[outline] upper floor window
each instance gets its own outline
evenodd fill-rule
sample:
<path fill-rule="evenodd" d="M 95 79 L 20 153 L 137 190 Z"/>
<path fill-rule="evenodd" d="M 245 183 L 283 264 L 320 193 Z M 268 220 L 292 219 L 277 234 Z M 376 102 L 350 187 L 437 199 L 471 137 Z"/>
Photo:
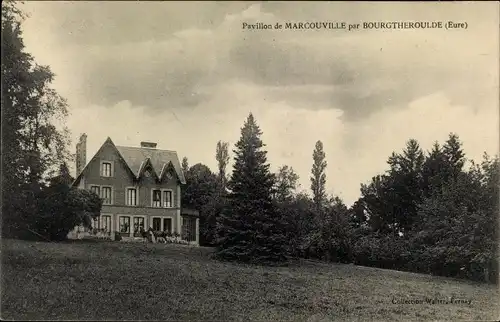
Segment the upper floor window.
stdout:
<path fill-rule="evenodd" d="M 127 188 L 126 195 L 126 204 L 130 206 L 136 206 L 137 204 L 137 189 L 135 188 Z"/>
<path fill-rule="evenodd" d="M 112 188 L 110 187 L 104 187 L 95 185 L 90 187 L 90 191 L 95 193 L 96 194 L 103 200 L 103 204 L 107 205 L 112 204 Z"/>
<path fill-rule="evenodd" d="M 169 208 L 173 207 L 173 194 L 171 190 L 156 189 L 152 189 L 152 207 L 158 207 Z"/>
<path fill-rule="evenodd" d="M 161 190 L 153 190 L 153 194 L 152 205 L 154 207 L 161 207 Z"/>
<path fill-rule="evenodd" d="M 172 199 L 172 191 L 170 191 L 166 190 L 168 191 L 163 191 L 163 207 L 168 208 L 169 208 L 173 206 Z"/>
<path fill-rule="evenodd" d="M 101 192 L 101 197 L 103 201 L 103 204 L 108 204 L 108 205 L 112 203 L 112 188 L 110 187 L 102 187 Z"/>
<path fill-rule="evenodd" d="M 112 163 L 110 162 L 102 162 L 101 165 L 101 176 L 106 177 L 111 177 L 112 175 Z"/>
<path fill-rule="evenodd" d="M 91 192 L 93 192 L 99 196 L 101 196 L 100 191 L 100 186 L 91 186 L 90 189 Z"/>

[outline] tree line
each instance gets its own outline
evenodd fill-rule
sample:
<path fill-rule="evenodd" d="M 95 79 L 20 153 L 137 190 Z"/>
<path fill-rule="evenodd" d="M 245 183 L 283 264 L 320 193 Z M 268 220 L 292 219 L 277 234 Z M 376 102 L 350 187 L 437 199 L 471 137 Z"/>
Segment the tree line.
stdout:
<path fill-rule="evenodd" d="M 452 132 L 444 143 L 435 142 L 431 150 L 424 152 L 415 139 L 408 140 L 403 151 L 392 153 L 387 160 L 388 170 L 375 176 L 366 184 L 361 184 L 359 199 L 348 208 L 338 196 L 326 195 L 326 180 L 327 157 L 321 141 L 317 141 L 312 151 L 310 182 L 310 194 L 297 192 L 298 176 L 290 165 L 282 165 L 276 173 L 271 172 L 266 157 L 265 146 L 260 138 L 262 133 L 251 113 L 241 129 L 241 136 L 234 149 L 234 166 L 230 176 L 226 178 L 226 167 L 229 159 L 228 144 L 222 141 L 217 144 L 216 151 L 219 173 L 214 173 L 201 162 L 190 167 L 185 157 L 183 163 L 187 183 L 182 196 L 182 203 L 200 210 L 200 242 L 204 245 L 217 247 L 216 256 L 221 259 L 264 264 L 281 264 L 296 258 L 303 258 L 346 263 L 495 282 L 499 272 L 496 255 L 499 166 L 498 158 L 485 155 L 479 165 L 467 159 L 458 136 Z"/>

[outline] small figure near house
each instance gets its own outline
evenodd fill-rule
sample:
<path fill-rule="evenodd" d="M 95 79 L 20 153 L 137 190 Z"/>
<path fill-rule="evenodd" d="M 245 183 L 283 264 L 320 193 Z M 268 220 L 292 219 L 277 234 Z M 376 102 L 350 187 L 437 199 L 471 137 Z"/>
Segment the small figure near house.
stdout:
<path fill-rule="evenodd" d="M 143 241 L 148 242 L 149 242 L 148 235 L 148 233 L 146 232 L 142 226 L 141 226 L 139 231 L 140 231 L 141 236 L 143 239 Z"/>
<path fill-rule="evenodd" d="M 156 235 L 157 241 L 160 243 L 166 243 L 166 233 L 163 231 L 159 231 L 161 232 L 157 232 Z"/>
<path fill-rule="evenodd" d="M 156 243 L 156 238 L 153 230 L 151 226 L 148 230 L 149 238 L 150 238 L 150 242 L 155 243 Z"/>

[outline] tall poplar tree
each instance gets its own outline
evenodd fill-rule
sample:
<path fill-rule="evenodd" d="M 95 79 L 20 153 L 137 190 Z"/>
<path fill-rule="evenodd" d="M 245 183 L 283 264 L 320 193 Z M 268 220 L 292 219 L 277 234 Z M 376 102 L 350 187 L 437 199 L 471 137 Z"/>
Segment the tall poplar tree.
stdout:
<path fill-rule="evenodd" d="M 219 234 L 217 256 L 222 259 L 254 263 L 274 263 L 284 261 L 286 257 L 287 242 L 284 233 L 285 226 L 276 209 L 272 199 L 272 191 L 275 180 L 273 175 L 270 171 L 266 156 L 267 152 L 263 150 L 264 145 L 260 137 L 262 133 L 252 114 L 249 115 L 241 131 L 241 136 L 236 145 L 234 163 L 232 175 L 228 184 L 230 191 L 227 205 L 219 219 Z"/>
<path fill-rule="evenodd" d="M 326 190 L 325 192 L 326 176 L 325 172 L 327 165 L 325 158 L 326 156 L 324 151 L 322 142 L 318 140 L 315 145 L 315 148 L 313 154 L 313 161 L 311 181 L 311 188 L 313 195 L 313 201 L 315 205 L 317 211 L 321 211 L 325 203 L 326 199 Z"/>
<path fill-rule="evenodd" d="M 189 170 L 189 165 L 187 157 L 183 157 L 181 165 L 182 170 L 184 173 L 185 175 Z"/>
<path fill-rule="evenodd" d="M 220 182 L 221 187 L 221 191 L 225 191 L 226 185 L 226 168 L 228 164 L 229 160 L 228 146 L 228 142 L 218 141 L 216 149 L 216 158 L 218 165 L 218 169 L 219 173 L 218 174 Z"/>

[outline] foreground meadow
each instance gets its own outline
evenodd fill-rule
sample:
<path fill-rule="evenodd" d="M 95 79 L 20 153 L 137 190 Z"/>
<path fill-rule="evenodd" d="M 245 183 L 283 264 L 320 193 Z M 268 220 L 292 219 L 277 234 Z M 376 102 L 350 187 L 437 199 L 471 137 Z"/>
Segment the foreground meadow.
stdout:
<path fill-rule="evenodd" d="M 439 277 L 349 265 L 300 262 L 289 267 L 267 268 L 220 262 L 210 259 L 211 249 L 173 245 L 85 241 L 62 243 L 43 243 L 9 240 L 2 240 L 2 260 L 1 319 L 31 319 L 54 320 L 68 319 L 103 320 L 282 320 L 308 321 L 331 320 L 465 320 L 497 320 L 499 310 L 497 290 L 495 286 Z M 424 301 L 439 300 L 433 304 Z M 453 303 L 445 302 L 454 297 Z"/>

